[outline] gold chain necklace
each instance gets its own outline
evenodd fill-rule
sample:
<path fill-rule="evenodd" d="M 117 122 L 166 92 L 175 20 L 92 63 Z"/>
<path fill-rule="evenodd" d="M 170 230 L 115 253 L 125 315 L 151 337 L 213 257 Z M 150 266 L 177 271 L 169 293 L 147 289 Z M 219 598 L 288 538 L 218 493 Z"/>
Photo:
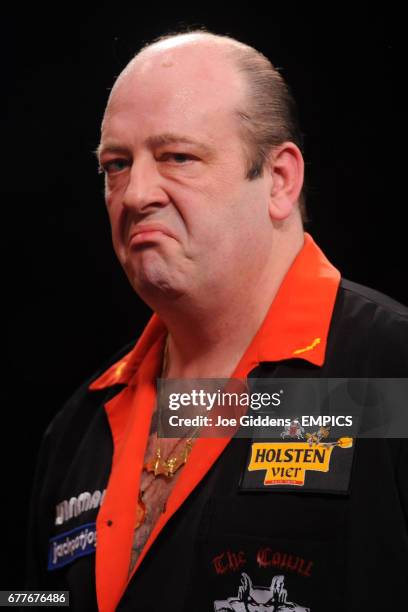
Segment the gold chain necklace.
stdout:
<path fill-rule="evenodd" d="M 187 439 L 185 445 L 180 452 L 165 459 L 162 457 L 162 453 L 159 441 L 157 441 L 157 446 L 154 457 L 143 466 L 146 471 L 153 473 L 155 477 L 159 476 L 172 477 L 187 461 L 192 449 L 195 431 L 192 436 Z M 167 335 L 164 349 L 162 370 L 160 378 L 164 378 L 167 375 L 169 367 L 169 335 Z M 177 441 L 171 452 L 175 450 L 179 444 L 179 441 Z M 159 399 L 157 408 L 160 410 L 160 397 Z"/>
<path fill-rule="evenodd" d="M 148 472 L 152 472 L 155 477 L 162 475 L 166 477 L 173 477 L 177 470 L 183 466 L 187 461 L 192 449 L 193 443 L 190 437 L 186 442 L 186 443 L 180 454 L 168 457 L 167 459 L 162 458 L 161 453 L 160 445 L 156 448 L 155 456 L 148 462 L 144 465 L 144 469 Z M 176 448 L 178 443 L 173 447 Z"/>
<path fill-rule="evenodd" d="M 193 437 L 197 430 L 195 430 L 192 436 L 187 439 L 185 444 L 179 453 L 165 459 L 163 459 L 159 441 L 157 441 L 157 447 L 152 459 L 148 461 L 144 464 L 143 469 L 149 473 L 153 474 L 155 478 L 159 476 L 163 476 L 171 479 L 180 468 L 187 463 L 193 444 Z M 146 506 L 143 500 L 143 496 L 152 483 L 150 483 L 145 490 L 139 490 L 138 500 L 136 510 L 136 514 L 135 529 L 141 526 L 146 519 L 146 515 L 147 511 Z M 164 378 L 168 371 L 168 350 L 169 336 L 167 335 L 166 341 L 164 349 L 161 377 Z M 170 454 L 171 455 L 180 443 L 178 439 Z M 160 409 L 159 401 L 156 409 Z"/>

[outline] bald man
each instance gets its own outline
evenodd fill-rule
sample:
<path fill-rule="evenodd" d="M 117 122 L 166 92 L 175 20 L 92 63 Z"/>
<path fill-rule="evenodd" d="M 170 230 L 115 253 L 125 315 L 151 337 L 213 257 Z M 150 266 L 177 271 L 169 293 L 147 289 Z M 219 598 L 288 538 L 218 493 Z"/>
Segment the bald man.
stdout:
<path fill-rule="evenodd" d="M 202 32 L 166 37 L 144 48 L 123 70 L 113 87 L 103 118 L 98 156 L 100 170 L 105 176 L 105 195 L 115 253 L 135 291 L 155 312 L 137 344 L 126 347 L 78 390 L 52 422 L 45 435 L 39 461 L 32 504 L 27 588 L 70 590 L 72 609 L 109 611 L 292 610 L 393 610 L 404 590 L 408 565 L 407 445 L 401 440 L 361 440 L 334 451 L 328 472 L 267 484 L 263 474 L 251 480 L 248 466 L 254 441 L 245 439 L 160 438 L 157 434 L 156 378 L 179 379 L 305 377 L 407 377 L 408 365 L 408 309 L 387 297 L 343 279 L 303 228 L 304 208 L 301 139 L 293 99 L 281 76 L 261 53 L 233 39 Z M 284 469 L 296 470 L 293 451 Z"/>

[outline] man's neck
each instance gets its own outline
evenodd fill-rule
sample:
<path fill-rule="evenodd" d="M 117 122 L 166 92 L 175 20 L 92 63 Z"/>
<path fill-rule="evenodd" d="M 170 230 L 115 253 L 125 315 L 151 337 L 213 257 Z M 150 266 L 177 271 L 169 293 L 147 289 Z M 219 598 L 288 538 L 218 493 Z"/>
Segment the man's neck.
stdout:
<path fill-rule="evenodd" d="M 283 280 L 295 258 L 303 246 L 303 232 L 299 240 L 276 245 L 267 263 L 261 271 L 255 269 L 249 281 L 238 284 L 233 291 L 220 292 L 216 300 L 206 300 L 202 297 L 195 302 L 191 300 L 180 300 L 177 304 L 155 309 L 169 330 L 169 338 L 168 351 L 169 365 L 167 374 L 168 378 L 209 378 L 214 377 L 225 378 L 231 376 L 266 316 Z M 278 247 L 280 252 L 275 252 Z"/>

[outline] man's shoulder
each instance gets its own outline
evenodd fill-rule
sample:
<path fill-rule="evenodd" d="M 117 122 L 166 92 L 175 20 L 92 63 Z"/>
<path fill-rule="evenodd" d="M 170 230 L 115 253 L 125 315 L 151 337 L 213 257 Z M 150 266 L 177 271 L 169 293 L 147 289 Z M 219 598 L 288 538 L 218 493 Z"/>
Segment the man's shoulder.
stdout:
<path fill-rule="evenodd" d="M 342 278 L 333 312 L 333 320 L 344 325 L 351 325 L 355 334 L 359 331 L 391 335 L 395 333 L 404 333 L 408 325 L 408 307 L 387 295 L 369 287 Z"/>
<path fill-rule="evenodd" d="M 399 302 L 387 295 L 379 291 L 344 278 L 342 277 L 339 288 L 339 296 L 343 295 L 343 299 L 349 301 L 351 305 L 365 307 L 374 311 L 383 311 L 385 316 L 387 314 L 391 317 L 395 316 L 407 320 L 408 318 L 408 307 Z"/>
<path fill-rule="evenodd" d="M 103 362 L 101 366 L 76 389 L 55 415 L 49 425 L 44 437 L 51 437 L 57 440 L 60 435 L 66 436 L 67 431 L 71 429 L 84 430 L 103 408 L 104 404 L 121 390 L 124 385 L 112 385 L 102 389 L 89 391 L 89 386 L 105 372 L 110 367 L 131 351 L 134 345 L 134 341 L 125 345 Z"/>
<path fill-rule="evenodd" d="M 328 351 L 334 362 L 347 363 L 353 371 L 361 371 L 361 375 L 386 377 L 408 376 L 408 308 L 402 304 L 385 294 L 373 289 L 346 279 L 341 279 L 333 313 L 328 342 Z"/>

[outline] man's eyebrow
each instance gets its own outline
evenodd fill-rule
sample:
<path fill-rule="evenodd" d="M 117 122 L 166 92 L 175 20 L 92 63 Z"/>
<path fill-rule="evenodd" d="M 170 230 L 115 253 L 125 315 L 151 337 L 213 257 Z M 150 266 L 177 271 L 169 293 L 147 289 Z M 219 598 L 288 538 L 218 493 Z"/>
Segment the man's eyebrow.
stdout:
<path fill-rule="evenodd" d="M 186 144 L 190 144 L 196 146 L 201 149 L 210 152 L 210 147 L 204 143 L 190 138 L 185 136 L 173 133 L 165 133 L 155 136 L 151 136 L 146 139 L 146 143 L 149 147 L 154 148 L 171 144 L 175 144 L 179 143 Z"/>
<path fill-rule="evenodd" d="M 94 153 L 98 160 L 99 160 L 102 153 L 103 152 L 108 151 L 114 153 L 128 153 L 128 151 L 127 147 L 123 146 L 120 145 L 113 142 L 108 142 L 103 144 L 101 142 L 98 146 L 94 151 Z"/>
<path fill-rule="evenodd" d="M 206 144 L 182 135 L 171 133 L 165 133 L 159 135 L 147 137 L 145 144 L 152 149 L 171 144 L 176 144 L 178 143 L 194 145 L 208 154 L 212 149 Z M 100 143 L 94 152 L 94 153 L 99 161 L 102 152 L 121 153 L 129 153 L 128 148 L 113 142 L 109 142 L 105 143 Z"/>

